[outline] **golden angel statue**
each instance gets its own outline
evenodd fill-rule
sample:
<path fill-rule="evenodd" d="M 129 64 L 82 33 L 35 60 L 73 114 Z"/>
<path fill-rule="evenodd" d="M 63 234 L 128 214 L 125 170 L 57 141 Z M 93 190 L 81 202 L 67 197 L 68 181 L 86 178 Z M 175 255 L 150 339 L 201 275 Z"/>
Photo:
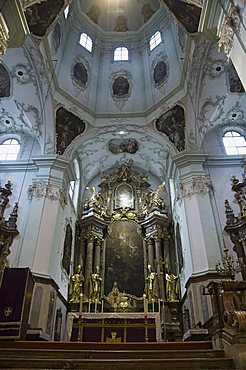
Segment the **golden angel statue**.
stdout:
<path fill-rule="evenodd" d="M 91 276 L 90 289 L 89 299 L 90 297 L 91 302 L 99 302 L 100 298 L 101 286 L 102 279 L 99 275 L 99 268 L 97 265 L 96 269 L 96 273 L 93 273 Z"/>
<path fill-rule="evenodd" d="M 149 301 L 149 302 L 154 301 L 155 301 L 159 298 L 158 279 L 157 273 L 151 270 L 151 265 L 148 265 L 148 275 L 145 280 L 146 280 L 145 289 L 146 294 Z"/>
<path fill-rule="evenodd" d="M 170 272 L 168 269 L 167 272 L 165 276 L 166 278 L 166 288 L 167 300 L 170 301 L 174 301 L 179 299 L 179 283 L 178 276 L 171 273 Z"/>
<path fill-rule="evenodd" d="M 76 273 L 75 274 L 71 276 L 70 280 L 69 295 L 69 299 L 70 297 L 69 303 L 79 303 L 80 301 L 80 295 L 82 292 L 82 285 L 84 280 L 84 276 L 81 274 L 81 270 L 82 266 L 80 265 L 78 265 L 76 269 Z"/>

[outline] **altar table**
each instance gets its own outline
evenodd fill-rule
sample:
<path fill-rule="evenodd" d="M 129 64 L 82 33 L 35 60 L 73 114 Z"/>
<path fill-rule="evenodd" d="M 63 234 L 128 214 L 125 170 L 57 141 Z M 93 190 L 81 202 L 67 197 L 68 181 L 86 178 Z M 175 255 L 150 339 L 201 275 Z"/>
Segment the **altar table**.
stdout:
<path fill-rule="evenodd" d="M 122 342 L 145 342 L 146 326 L 143 313 L 83 313 L 82 316 L 81 330 L 82 336 L 82 342 L 113 342 L 117 343 Z M 150 342 L 161 341 L 160 313 L 148 313 L 147 319 L 148 341 Z M 67 322 L 67 327 L 65 340 L 70 341 L 78 341 L 79 325 L 79 313 L 68 313 Z"/>

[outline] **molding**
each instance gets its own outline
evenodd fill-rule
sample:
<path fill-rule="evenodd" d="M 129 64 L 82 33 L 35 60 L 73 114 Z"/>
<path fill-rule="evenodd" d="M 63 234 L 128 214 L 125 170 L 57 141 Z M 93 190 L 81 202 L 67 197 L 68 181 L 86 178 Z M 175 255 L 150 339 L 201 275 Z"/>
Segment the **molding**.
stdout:
<path fill-rule="evenodd" d="M 238 166 L 242 168 L 243 168 L 245 157 L 245 155 L 221 155 L 219 156 L 209 156 L 206 162 L 206 165 L 216 167 L 216 166 L 223 167 L 233 167 Z"/>
<path fill-rule="evenodd" d="M 210 280 L 228 280 L 228 278 L 218 274 L 219 273 L 213 272 L 205 272 L 207 273 L 202 273 L 198 275 L 193 275 L 189 277 L 185 285 L 185 288 L 188 290 L 191 284 L 200 283 Z"/>

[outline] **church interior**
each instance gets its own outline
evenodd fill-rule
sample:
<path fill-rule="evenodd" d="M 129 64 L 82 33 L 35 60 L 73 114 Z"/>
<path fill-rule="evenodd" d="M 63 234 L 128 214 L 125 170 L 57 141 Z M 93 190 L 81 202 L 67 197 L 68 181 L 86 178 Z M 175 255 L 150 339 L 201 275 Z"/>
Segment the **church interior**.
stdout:
<path fill-rule="evenodd" d="M 246 362 L 246 119 L 246 0 L 1 0 L 0 5 L 0 350 L 0 368 L 7 369 L 185 369 L 244 369 Z"/>

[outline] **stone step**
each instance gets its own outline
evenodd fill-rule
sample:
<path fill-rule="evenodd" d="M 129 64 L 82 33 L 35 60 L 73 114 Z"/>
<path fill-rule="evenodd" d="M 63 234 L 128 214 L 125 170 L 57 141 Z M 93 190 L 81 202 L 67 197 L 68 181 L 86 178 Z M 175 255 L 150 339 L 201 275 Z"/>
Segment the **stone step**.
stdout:
<path fill-rule="evenodd" d="M 79 359 L 106 359 L 110 358 L 125 359 L 141 358 L 142 359 L 174 359 L 172 358 L 181 359 L 186 357 L 191 358 L 224 358 L 225 356 L 223 351 L 219 350 L 213 350 L 209 349 L 205 350 L 190 350 L 185 352 L 181 350 L 166 350 L 158 351 L 146 349 L 140 352 L 139 350 L 76 350 L 78 351 L 71 350 L 67 350 L 37 349 L 28 350 L 30 349 L 21 349 L 15 350 L 8 348 L 3 349 L 5 350 L 0 350 L 0 359 L 8 357 L 14 359 L 18 359 L 31 358 L 35 356 L 35 358 L 57 358 L 62 359 L 66 358 Z"/>
<path fill-rule="evenodd" d="M 6 358 L 1 358 L 0 367 L 2 369 L 17 369 L 21 370 L 34 369 L 51 370 L 55 369 L 92 370 L 148 370 L 173 369 L 177 370 L 188 369 L 233 369 L 233 360 L 228 358 L 194 358 L 190 359 L 186 358 L 178 359 L 142 359 L 141 357 L 136 359 L 70 359 L 42 359 L 34 357 L 22 359 L 13 359 L 8 357 Z"/>
<path fill-rule="evenodd" d="M 112 350 L 136 350 L 140 351 L 148 349 L 157 351 L 160 350 L 180 350 L 184 351 L 189 350 L 201 350 L 212 349 L 212 341 L 205 341 L 201 342 L 197 341 L 193 342 L 192 341 L 182 342 L 151 342 L 145 343 L 139 342 L 117 343 L 110 343 L 88 342 L 52 342 L 30 341 L 0 341 L 0 350 L 5 348 L 20 349 L 37 349 L 68 350 Z"/>

